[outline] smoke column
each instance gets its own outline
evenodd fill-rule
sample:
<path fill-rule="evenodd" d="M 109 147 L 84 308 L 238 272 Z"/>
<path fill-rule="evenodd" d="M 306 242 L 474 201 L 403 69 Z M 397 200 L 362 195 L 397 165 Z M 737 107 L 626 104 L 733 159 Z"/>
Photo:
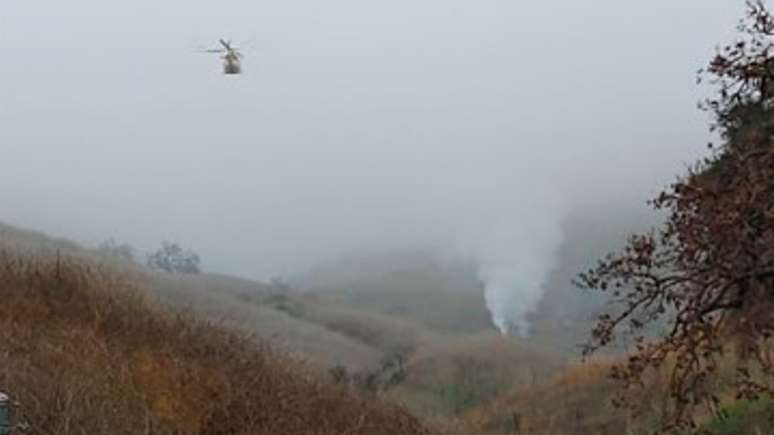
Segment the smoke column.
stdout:
<path fill-rule="evenodd" d="M 532 199 L 519 199 L 521 206 L 513 210 L 502 209 L 484 226 L 468 232 L 459 245 L 462 253 L 475 261 L 478 266 L 478 277 L 484 283 L 486 302 L 494 323 L 503 334 L 516 333 L 526 337 L 529 333 L 529 323 L 526 316 L 536 308 L 543 294 L 542 286 L 555 261 L 555 254 L 561 242 L 560 221 L 563 215 L 563 208 L 555 201 L 558 196 L 548 193 L 538 197 L 536 192 Z"/>

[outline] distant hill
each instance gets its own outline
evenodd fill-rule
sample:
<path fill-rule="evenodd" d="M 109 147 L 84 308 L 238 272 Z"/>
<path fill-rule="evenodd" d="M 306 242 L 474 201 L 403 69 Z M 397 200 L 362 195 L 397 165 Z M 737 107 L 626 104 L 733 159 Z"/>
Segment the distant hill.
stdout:
<path fill-rule="evenodd" d="M 467 262 L 443 259 L 435 252 L 407 251 L 403 252 L 370 253 L 340 258 L 320 265 L 309 273 L 294 280 L 295 284 L 306 291 L 347 306 L 357 309 L 403 319 L 422 325 L 437 333 L 456 335 L 472 334 L 495 330 L 485 303 L 483 284 L 477 280 L 475 266 Z"/>

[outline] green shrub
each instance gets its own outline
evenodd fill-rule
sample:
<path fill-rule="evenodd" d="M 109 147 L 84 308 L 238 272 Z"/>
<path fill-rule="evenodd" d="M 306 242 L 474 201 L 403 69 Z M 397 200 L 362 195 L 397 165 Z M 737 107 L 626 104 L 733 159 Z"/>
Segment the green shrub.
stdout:
<path fill-rule="evenodd" d="M 774 427 L 774 401 L 771 397 L 755 401 L 738 401 L 733 405 L 723 410 L 722 416 L 715 419 L 707 425 L 707 429 L 712 433 L 718 435 L 754 435 L 768 433 L 764 431 Z"/>

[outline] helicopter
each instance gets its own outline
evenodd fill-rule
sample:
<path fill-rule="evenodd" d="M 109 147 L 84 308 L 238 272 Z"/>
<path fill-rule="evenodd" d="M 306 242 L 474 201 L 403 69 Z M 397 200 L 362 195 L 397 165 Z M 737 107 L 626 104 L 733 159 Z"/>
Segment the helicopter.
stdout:
<path fill-rule="evenodd" d="M 221 48 L 204 50 L 204 52 L 211 53 L 223 53 L 222 59 L 223 61 L 223 72 L 227 75 L 232 75 L 241 74 L 242 69 L 241 66 L 241 61 L 242 55 L 237 48 L 232 46 L 231 42 L 223 39 L 219 39 L 219 43 L 223 46 Z"/>

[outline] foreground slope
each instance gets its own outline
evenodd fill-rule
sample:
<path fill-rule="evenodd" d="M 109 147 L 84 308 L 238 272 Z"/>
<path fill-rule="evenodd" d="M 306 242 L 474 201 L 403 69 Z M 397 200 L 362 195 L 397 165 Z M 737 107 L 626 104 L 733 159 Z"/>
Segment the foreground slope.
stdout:
<path fill-rule="evenodd" d="M 264 300 L 273 290 L 271 286 L 263 283 L 217 274 L 180 275 L 154 272 L 134 262 L 96 250 L 86 248 L 66 239 L 54 238 L 38 232 L 26 230 L 0 222 L 0 246 L 18 252 L 55 257 L 58 251 L 61 255 L 86 261 L 96 266 L 134 274 L 134 279 L 162 302 L 176 309 L 189 311 L 202 318 L 271 341 L 274 347 L 281 347 L 285 353 L 291 353 L 298 359 L 303 359 L 314 365 L 325 368 L 335 365 L 344 365 L 356 370 L 377 366 L 381 356 L 380 350 L 317 323 L 311 319 L 305 319 L 282 310 Z"/>
<path fill-rule="evenodd" d="M 138 434 L 431 434 L 413 417 L 398 407 L 358 396 L 318 380 L 306 370 L 266 346 L 229 331 L 156 307 L 138 288 L 138 274 L 75 257 L 32 254 L 0 244 L 0 385 L 18 402 L 17 419 L 30 425 L 32 434 Z"/>
<path fill-rule="evenodd" d="M 387 395 L 409 406 L 416 414 L 436 418 L 448 418 L 463 415 L 470 409 L 486 405 L 507 392 L 526 389 L 533 385 L 549 381 L 561 367 L 563 361 L 554 355 L 535 348 L 520 339 L 503 337 L 498 334 L 491 333 L 462 338 L 420 349 L 408 362 L 406 380 Z"/>
<path fill-rule="evenodd" d="M 617 407 L 613 404 L 623 391 L 623 384 L 611 378 L 613 367 L 624 359 L 623 355 L 592 358 L 586 362 L 569 364 L 550 380 L 526 387 L 520 386 L 499 395 L 497 399 L 468 411 L 461 416 L 468 433 L 487 435 L 509 435 L 515 433 L 542 435 L 650 435 L 662 432 L 660 422 L 668 408 L 671 367 L 664 367 L 657 371 L 649 372 L 642 385 L 629 392 L 637 397 L 635 407 Z M 724 418 L 713 416 L 710 409 L 702 409 L 697 418 L 702 433 L 717 435 L 774 435 L 774 399 L 763 396 L 757 401 L 746 400 L 736 396 L 732 387 L 736 375 L 735 356 L 730 349 L 719 362 L 719 371 L 712 381 L 712 387 L 718 394 L 718 405 Z M 689 435 L 690 431 L 669 433 Z"/>

